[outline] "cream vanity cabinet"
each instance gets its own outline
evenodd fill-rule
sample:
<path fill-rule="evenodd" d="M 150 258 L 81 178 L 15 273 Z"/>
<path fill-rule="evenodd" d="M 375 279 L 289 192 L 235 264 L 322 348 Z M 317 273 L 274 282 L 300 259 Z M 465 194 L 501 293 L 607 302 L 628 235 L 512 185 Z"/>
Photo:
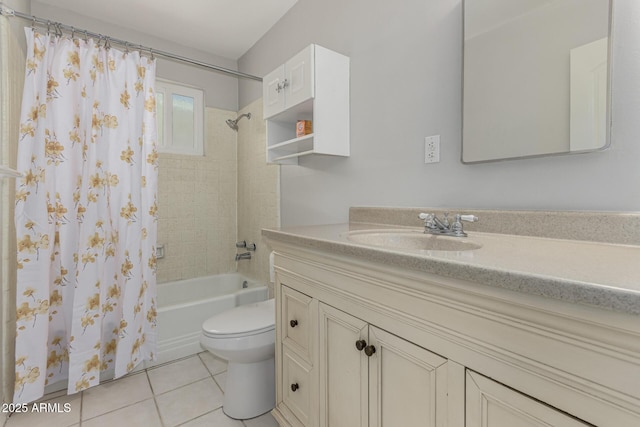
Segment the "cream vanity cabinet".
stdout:
<path fill-rule="evenodd" d="M 276 407 L 272 413 L 281 426 L 362 427 L 370 426 L 505 427 L 575 427 L 579 426 L 640 427 L 640 334 L 636 316 L 563 302 L 414 270 L 405 269 L 289 242 L 267 234 L 268 242 L 274 251 L 277 336 L 276 341 Z"/>
<path fill-rule="evenodd" d="M 377 426 L 446 426 L 447 386 L 447 360 L 407 341 L 325 304 L 320 304 L 319 317 L 319 387 L 320 399 L 319 426 L 352 426 L 356 427 Z"/>
<path fill-rule="evenodd" d="M 266 143 L 267 159 L 268 163 L 296 164 L 299 156 L 314 154 L 349 156 L 349 58 L 313 43 L 263 78 L 263 106 L 266 123 Z M 296 138 L 296 124 L 298 120 L 311 120 L 313 133 Z"/>

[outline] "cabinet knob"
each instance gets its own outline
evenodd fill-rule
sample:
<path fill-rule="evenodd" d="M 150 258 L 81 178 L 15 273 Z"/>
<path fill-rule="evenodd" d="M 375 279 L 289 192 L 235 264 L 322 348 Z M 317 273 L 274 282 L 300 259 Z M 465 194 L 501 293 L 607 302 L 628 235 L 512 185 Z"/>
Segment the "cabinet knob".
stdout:
<path fill-rule="evenodd" d="M 298 383 L 293 383 L 292 385 L 291 383 L 291 388 L 292 392 L 298 391 L 299 387 Z"/>
<path fill-rule="evenodd" d="M 366 346 L 367 345 L 366 341 L 361 339 L 361 340 L 356 341 L 355 345 L 358 351 L 362 351 Z"/>
<path fill-rule="evenodd" d="M 369 357 L 371 357 L 376 351 L 375 347 L 372 345 L 368 345 L 370 346 L 366 346 L 364 349 L 365 354 Z"/>
<path fill-rule="evenodd" d="M 296 320 L 292 320 L 290 321 L 290 325 L 293 329 L 294 328 L 298 325 L 298 321 Z"/>

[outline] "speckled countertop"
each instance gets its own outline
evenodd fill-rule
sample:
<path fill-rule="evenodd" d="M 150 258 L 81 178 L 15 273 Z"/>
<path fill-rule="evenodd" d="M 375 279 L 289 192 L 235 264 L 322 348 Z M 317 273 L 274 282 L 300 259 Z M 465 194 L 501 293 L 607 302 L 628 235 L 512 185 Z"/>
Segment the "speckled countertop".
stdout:
<path fill-rule="evenodd" d="M 329 252 L 333 254 L 351 256 L 397 267 L 433 273 L 439 275 L 560 300 L 572 303 L 584 304 L 640 316 L 640 246 L 570 240 L 469 231 L 468 241 L 481 245 L 480 249 L 460 251 L 439 251 L 416 249 L 402 249 L 356 243 L 349 239 L 349 233 L 371 230 L 400 230 L 421 233 L 422 228 L 366 223 L 291 227 L 279 229 L 265 229 L 262 234 L 270 240 L 286 242 Z"/>

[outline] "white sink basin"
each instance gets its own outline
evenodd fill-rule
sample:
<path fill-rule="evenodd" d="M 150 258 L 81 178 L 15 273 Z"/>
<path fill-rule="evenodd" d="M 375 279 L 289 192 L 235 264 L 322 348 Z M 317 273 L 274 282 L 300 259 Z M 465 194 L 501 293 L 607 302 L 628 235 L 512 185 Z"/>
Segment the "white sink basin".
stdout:
<path fill-rule="evenodd" d="M 480 249 L 483 246 L 465 238 L 427 234 L 418 231 L 378 230 L 369 230 L 367 231 L 352 231 L 347 235 L 347 239 L 355 243 L 397 249 L 415 250 L 436 251 L 464 251 Z"/>

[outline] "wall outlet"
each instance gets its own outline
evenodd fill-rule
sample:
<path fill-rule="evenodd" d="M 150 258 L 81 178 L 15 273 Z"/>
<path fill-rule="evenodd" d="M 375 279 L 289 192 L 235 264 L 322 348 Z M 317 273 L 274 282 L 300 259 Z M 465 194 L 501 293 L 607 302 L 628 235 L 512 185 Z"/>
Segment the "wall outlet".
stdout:
<path fill-rule="evenodd" d="M 425 137 L 425 164 L 431 163 L 435 163 L 440 162 L 440 135 Z"/>

